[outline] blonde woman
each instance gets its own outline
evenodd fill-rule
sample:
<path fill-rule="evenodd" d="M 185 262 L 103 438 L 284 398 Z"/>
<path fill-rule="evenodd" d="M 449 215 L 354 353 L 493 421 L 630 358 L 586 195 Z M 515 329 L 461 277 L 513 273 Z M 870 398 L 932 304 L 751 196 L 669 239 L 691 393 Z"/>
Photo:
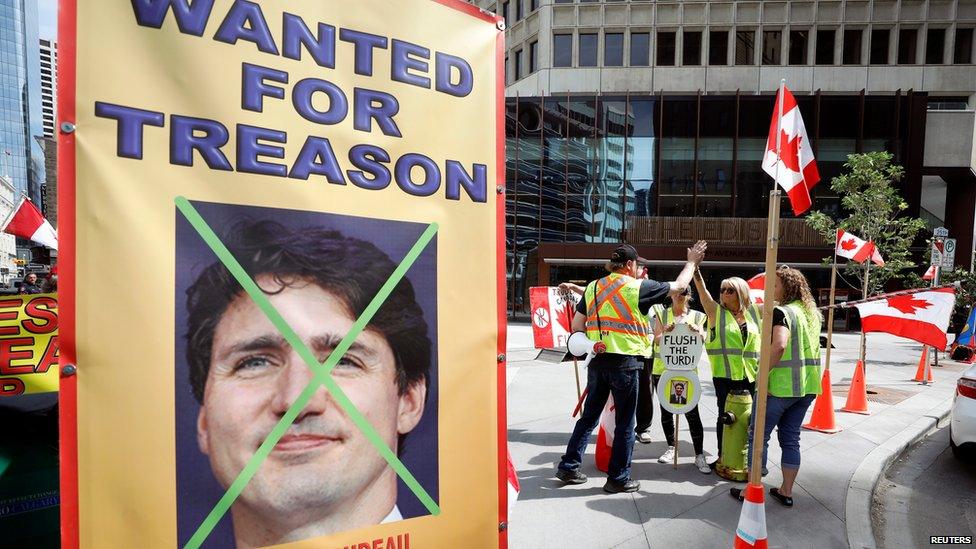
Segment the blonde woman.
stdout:
<path fill-rule="evenodd" d="M 803 419 L 810 405 L 821 392 L 820 333 L 823 319 L 814 301 L 806 278 L 799 270 L 781 266 L 777 271 L 775 291 L 777 306 L 774 310 L 770 368 L 768 379 L 769 394 L 766 407 L 763 446 L 763 469 L 766 465 L 768 442 L 773 428 L 777 428 L 779 444 L 782 452 L 781 463 L 783 481 L 780 487 L 770 489 L 770 494 L 784 506 L 793 507 L 792 490 L 800 464 L 800 432 Z M 732 489 L 732 496 L 742 499 L 741 490 Z M 750 447 L 753 434 L 750 428 Z"/>
<path fill-rule="evenodd" d="M 696 271 L 694 281 L 708 319 L 708 332 L 705 345 L 712 371 L 713 382 L 716 393 L 718 412 L 716 431 L 719 458 L 721 457 L 724 426 L 720 419 L 724 413 L 727 396 L 731 391 L 746 389 L 755 397 L 755 380 L 757 371 L 760 346 L 760 315 L 750 296 L 746 281 L 738 277 L 727 278 L 721 281 L 719 301 L 715 301 L 707 289 L 700 271 Z"/>

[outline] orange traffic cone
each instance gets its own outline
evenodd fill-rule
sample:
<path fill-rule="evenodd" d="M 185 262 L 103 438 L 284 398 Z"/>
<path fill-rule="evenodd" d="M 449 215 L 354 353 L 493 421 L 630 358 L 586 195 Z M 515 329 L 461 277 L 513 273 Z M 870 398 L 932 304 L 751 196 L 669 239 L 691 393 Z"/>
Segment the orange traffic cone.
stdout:
<path fill-rule="evenodd" d="M 858 360 L 856 366 L 853 378 L 851 384 L 846 404 L 841 411 L 866 415 L 870 415 L 867 406 L 867 396 L 864 375 L 863 365 L 862 361 Z"/>
<path fill-rule="evenodd" d="M 734 549 L 768 549 L 764 502 L 764 491 L 762 485 L 748 484 L 744 492 L 744 499 L 734 541 Z"/>
<path fill-rule="evenodd" d="M 829 369 L 824 371 L 822 379 L 822 392 L 816 399 L 810 422 L 802 426 L 803 428 L 832 434 L 843 430 L 836 426 L 834 413 Z"/>
<path fill-rule="evenodd" d="M 927 346 L 923 346 L 922 354 L 918 366 L 915 376 L 912 381 L 925 383 L 925 372 L 928 361 L 929 354 Z M 929 368 L 928 371 L 927 382 L 933 382 L 934 380 L 931 368 Z"/>

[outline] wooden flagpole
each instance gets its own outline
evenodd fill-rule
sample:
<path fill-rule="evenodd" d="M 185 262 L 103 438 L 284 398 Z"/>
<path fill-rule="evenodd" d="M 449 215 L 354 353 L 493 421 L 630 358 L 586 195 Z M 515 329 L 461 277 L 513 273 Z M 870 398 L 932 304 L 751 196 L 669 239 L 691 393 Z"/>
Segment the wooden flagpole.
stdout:
<path fill-rule="evenodd" d="M 581 401 L 582 396 L 580 383 L 578 362 L 577 358 L 573 355 L 574 373 L 575 373 L 574 378 L 576 382 L 577 399 Z M 566 297 L 566 307 L 568 311 L 568 317 L 571 323 L 574 313 L 574 309 L 571 304 L 572 302 L 569 298 L 569 293 L 568 291 L 564 294 Z"/>
<path fill-rule="evenodd" d="M 835 242 L 832 266 L 828 309 L 827 332 L 825 366 L 825 370 L 829 370 L 830 365 L 832 342 L 832 337 L 834 314 L 835 294 L 837 270 L 837 247 L 839 240 L 835 235 Z"/>
<path fill-rule="evenodd" d="M 864 373 L 866 377 L 866 332 L 864 332 L 863 325 L 861 329 L 860 348 L 859 357 L 862 365 Z M 869 259 L 865 261 L 864 279 L 863 282 L 862 299 L 866 299 L 868 297 L 869 281 L 869 277 L 871 266 L 873 260 Z"/>
<path fill-rule="evenodd" d="M 751 465 L 749 473 L 749 484 L 760 486 L 765 430 L 765 417 L 768 394 L 768 377 L 770 366 L 772 320 L 776 282 L 776 273 L 781 193 L 779 189 L 778 177 L 781 161 L 781 149 L 782 123 L 785 83 L 782 78 L 777 96 L 776 150 L 777 158 L 774 181 L 770 193 L 769 202 L 765 273 L 765 281 L 761 342 L 760 364 L 757 380 L 757 398 L 756 411 L 753 417 L 754 424 L 751 453 Z"/>

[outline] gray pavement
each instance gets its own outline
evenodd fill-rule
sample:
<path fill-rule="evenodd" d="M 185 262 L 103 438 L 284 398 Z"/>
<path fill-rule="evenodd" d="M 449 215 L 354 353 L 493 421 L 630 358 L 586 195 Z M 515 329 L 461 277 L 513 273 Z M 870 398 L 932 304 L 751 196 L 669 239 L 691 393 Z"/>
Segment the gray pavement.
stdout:
<path fill-rule="evenodd" d="M 687 428 L 680 433 L 678 470 L 655 461 L 665 449 L 664 437 L 656 414 L 652 432 L 653 444 L 635 446 L 632 475 L 641 482 L 641 490 L 632 494 L 607 495 L 601 491 L 605 478 L 594 466 L 592 445 L 582 467 L 591 480 L 580 486 L 564 486 L 552 476 L 575 422 L 570 416 L 577 400 L 572 363 L 555 364 L 535 360 L 529 324 L 509 324 L 508 413 L 510 449 L 518 472 L 522 490 L 510 521 L 509 541 L 516 548 L 555 547 L 603 548 L 612 547 L 728 547 L 732 542 L 741 506 L 728 496 L 728 488 L 735 485 L 715 475 L 703 475 L 693 467 L 693 452 Z M 920 419 L 944 416 L 962 366 L 948 361 L 934 372 L 935 384 L 925 386 L 909 381 L 914 374 L 921 350 L 919 345 L 882 334 L 868 334 L 867 387 L 879 393 L 868 407 L 872 415 L 837 413 L 836 419 L 843 432 L 831 435 L 804 430 L 801 439 L 803 462 L 794 492 L 795 508 L 789 509 L 767 500 L 766 513 L 770 547 L 848 547 L 847 523 L 850 516 L 870 529 L 870 494 L 874 487 L 863 482 L 882 473 L 883 464 L 861 466 L 865 460 L 890 440 L 899 440 L 920 427 L 912 425 Z M 858 334 L 837 334 L 831 369 L 835 409 L 843 406 L 857 356 Z M 714 428 L 717 410 L 708 368 L 702 367 L 703 395 L 699 406 L 705 429 L 705 454 L 716 455 Z M 767 486 L 777 486 L 781 480 L 778 446 L 775 435 L 770 443 L 769 475 L 764 479 Z M 860 466 L 862 483 L 851 487 L 851 479 Z M 858 502 L 862 491 L 867 495 L 863 505 L 856 504 L 852 514 L 849 501 Z"/>
<path fill-rule="evenodd" d="M 875 492 L 873 509 L 875 536 L 880 549 L 929 546 L 930 536 L 976 536 L 976 456 L 966 462 L 955 458 L 948 446 L 948 428 L 944 426 L 901 456 L 884 475 Z"/>

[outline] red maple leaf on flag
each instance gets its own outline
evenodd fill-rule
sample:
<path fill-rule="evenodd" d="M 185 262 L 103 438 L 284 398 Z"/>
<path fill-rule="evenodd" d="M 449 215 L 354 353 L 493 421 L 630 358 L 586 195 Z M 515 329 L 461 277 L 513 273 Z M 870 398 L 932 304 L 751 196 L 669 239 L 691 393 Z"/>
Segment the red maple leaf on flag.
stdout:
<path fill-rule="evenodd" d="M 559 309 L 557 312 L 556 319 L 560 326 L 561 326 L 568 332 L 572 332 L 571 325 L 571 319 L 570 315 L 571 307 L 567 303 L 567 306 Z"/>
<path fill-rule="evenodd" d="M 888 306 L 906 314 L 915 314 L 917 309 L 928 309 L 933 304 L 923 299 L 916 299 L 911 295 L 903 295 L 890 298 L 887 298 Z"/>
<path fill-rule="evenodd" d="M 785 131 L 781 131 L 781 145 L 780 158 L 784 166 L 795 172 L 801 172 L 799 153 L 802 137 L 798 135 L 791 141 Z"/>
<path fill-rule="evenodd" d="M 841 248 L 847 251 L 854 250 L 857 246 L 855 241 L 852 237 L 850 240 L 846 240 L 841 242 Z"/>

